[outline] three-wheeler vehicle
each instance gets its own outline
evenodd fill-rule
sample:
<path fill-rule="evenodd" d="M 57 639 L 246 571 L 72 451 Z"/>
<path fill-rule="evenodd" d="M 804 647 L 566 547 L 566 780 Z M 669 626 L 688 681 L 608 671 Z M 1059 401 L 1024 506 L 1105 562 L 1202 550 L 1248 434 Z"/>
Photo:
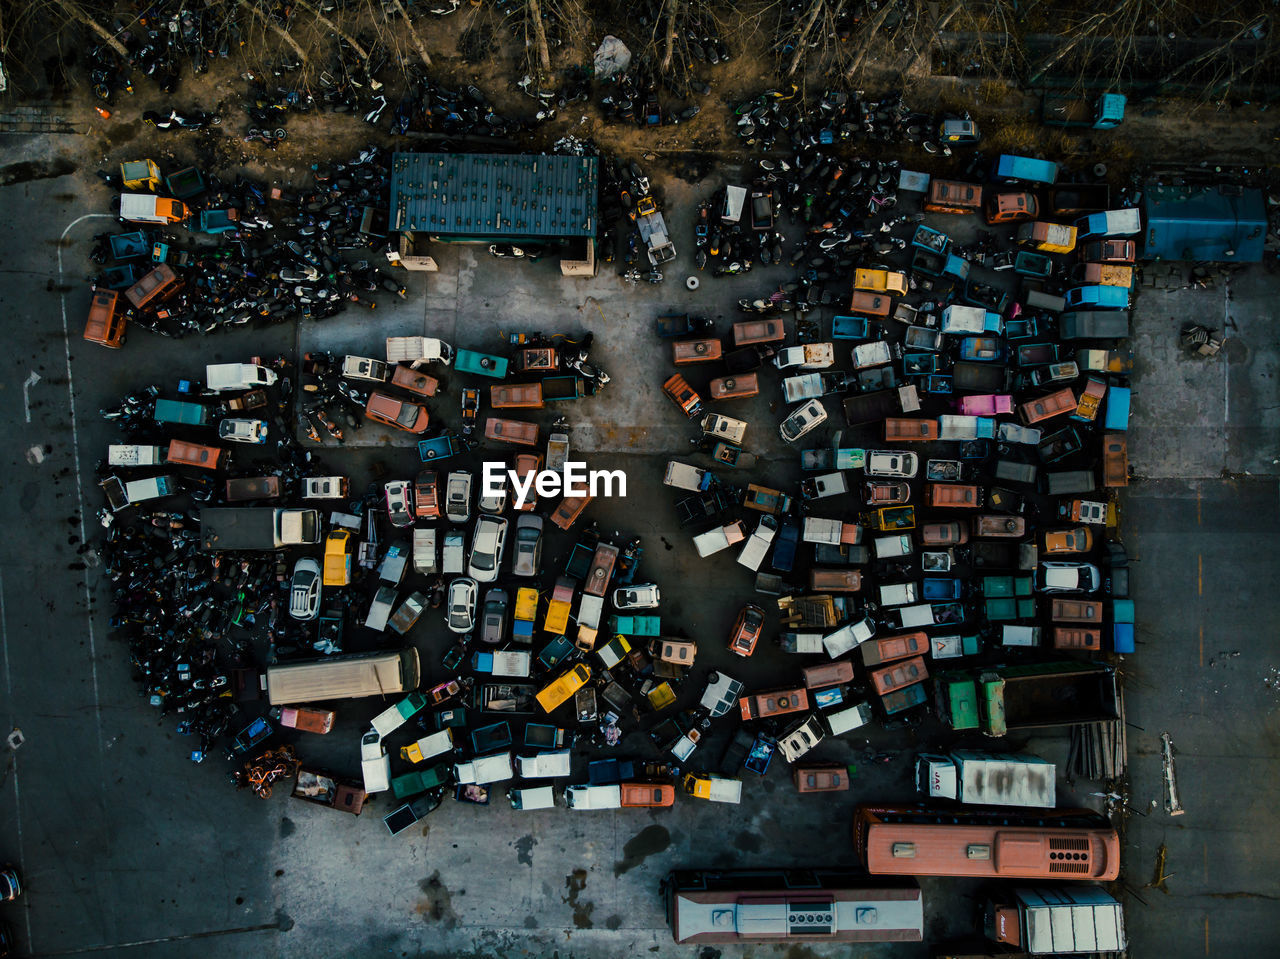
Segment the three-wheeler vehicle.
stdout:
<path fill-rule="evenodd" d="M 462 372 L 499 379 L 505 379 L 508 372 L 508 360 L 504 357 L 463 349 L 458 349 L 454 359 L 456 369 Z"/>
<path fill-rule="evenodd" d="M 465 451 L 466 445 L 452 433 L 445 433 L 439 436 L 418 441 L 418 451 L 420 459 L 423 463 L 446 459 Z"/>

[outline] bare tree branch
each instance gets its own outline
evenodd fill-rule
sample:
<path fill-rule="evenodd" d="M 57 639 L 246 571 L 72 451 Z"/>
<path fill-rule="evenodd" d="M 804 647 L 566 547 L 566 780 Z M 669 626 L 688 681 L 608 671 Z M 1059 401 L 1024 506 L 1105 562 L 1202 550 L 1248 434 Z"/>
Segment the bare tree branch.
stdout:
<path fill-rule="evenodd" d="M 391 0 L 392 6 L 403 18 L 419 56 L 425 66 L 430 68 L 432 63 L 421 38 L 414 26 L 401 0 Z"/>
<path fill-rule="evenodd" d="M 72 21 L 80 23 L 88 27 L 106 44 L 123 59 L 127 62 L 129 58 L 128 52 L 122 43 L 92 17 L 74 0 L 54 0 L 64 10 Z"/>

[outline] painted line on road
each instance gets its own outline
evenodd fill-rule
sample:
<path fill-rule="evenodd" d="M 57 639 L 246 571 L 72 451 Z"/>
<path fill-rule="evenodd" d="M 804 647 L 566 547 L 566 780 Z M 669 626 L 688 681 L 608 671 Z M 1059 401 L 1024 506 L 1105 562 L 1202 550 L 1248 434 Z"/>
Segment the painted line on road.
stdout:
<path fill-rule="evenodd" d="M 1196 513 L 1197 525 L 1201 525 L 1201 514 L 1202 492 L 1202 482 L 1197 481 L 1196 486 Z"/>
<path fill-rule="evenodd" d="M 73 445 L 72 454 L 78 501 L 79 537 L 82 547 L 88 544 L 85 527 L 85 508 L 79 454 L 78 423 L 75 408 L 75 393 L 71 360 L 65 288 L 63 282 L 63 249 L 66 238 L 73 228 L 87 220 L 98 218 L 116 219 L 109 214 L 85 214 L 70 222 L 60 236 L 57 255 L 59 282 L 59 294 L 64 341 L 64 350 Z M 86 562 L 82 577 L 88 640 L 90 652 L 94 710 L 98 743 L 98 752 L 101 790 L 98 797 L 105 797 L 105 752 L 96 650 L 96 639 L 94 629 L 89 566 Z"/>
<path fill-rule="evenodd" d="M 7 627 L 7 618 L 4 600 L 4 587 L 2 570 L 0 572 L 0 650 L 3 654 L 6 701 L 9 705 L 9 724 L 11 729 L 16 727 L 16 717 L 13 710 L 13 700 Z M 18 846 L 18 859 L 25 875 L 25 859 L 17 755 L 15 750 L 10 757 L 10 768 L 14 789 L 14 816 Z M 32 945 L 30 911 L 30 897 L 23 904 L 27 947 L 34 952 Z"/>
<path fill-rule="evenodd" d="M 1197 554 L 1198 578 L 1198 595 L 1203 596 L 1203 567 L 1202 554 Z"/>
<path fill-rule="evenodd" d="M 31 424 L 30 388 L 40 382 L 41 378 L 33 369 L 23 385 L 23 392 L 25 420 L 27 424 Z"/>
<path fill-rule="evenodd" d="M 112 951 L 120 949 L 166 943 L 198 940 L 223 936 L 268 931 L 282 931 L 279 922 L 221 930 L 217 930 L 188 934 L 82 947 L 73 949 L 40 953 L 40 957 L 49 957 L 79 955 Z"/>
<path fill-rule="evenodd" d="M 1207 915 L 1204 919 L 1204 952 L 1207 957 L 1210 953 L 1209 940 L 1209 918 Z"/>
<path fill-rule="evenodd" d="M 1202 669 L 1204 665 L 1204 629 L 1202 623 L 1199 628 L 1199 665 Z"/>

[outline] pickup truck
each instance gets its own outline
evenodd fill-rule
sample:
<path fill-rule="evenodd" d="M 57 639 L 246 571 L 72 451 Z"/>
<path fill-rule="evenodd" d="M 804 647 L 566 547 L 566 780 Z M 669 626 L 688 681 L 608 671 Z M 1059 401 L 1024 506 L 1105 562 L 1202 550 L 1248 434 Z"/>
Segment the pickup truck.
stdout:
<path fill-rule="evenodd" d="M 316 544 L 320 542 L 321 528 L 318 511 L 311 509 L 279 509 L 252 507 L 248 508 L 208 508 L 201 510 L 199 515 L 203 549 L 207 551 L 274 551 L 288 546 Z"/>
<path fill-rule="evenodd" d="M 774 358 L 774 365 L 780 370 L 796 367 L 811 369 L 823 369 L 833 366 L 835 362 L 834 345 L 828 342 L 789 347 L 780 350 Z"/>

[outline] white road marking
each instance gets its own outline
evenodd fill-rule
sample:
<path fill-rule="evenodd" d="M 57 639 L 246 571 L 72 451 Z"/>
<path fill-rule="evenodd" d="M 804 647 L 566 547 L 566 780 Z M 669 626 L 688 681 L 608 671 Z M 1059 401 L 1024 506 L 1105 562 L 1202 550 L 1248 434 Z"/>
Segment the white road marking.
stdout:
<path fill-rule="evenodd" d="M 30 396 L 29 392 L 30 388 L 38 383 L 42 378 L 33 370 L 29 375 L 23 386 L 24 407 L 26 423 L 31 424 L 31 419 Z"/>
<path fill-rule="evenodd" d="M 73 442 L 72 450 L 74 471 L 78 500 L 79 538 L 82 545 L 87 543 L 85 524 L 85 507 L 79 456 L 78 423 L 75 408 L 75 394 L 71 358 L 65 287 L 63 283 L 63 249 L 66 238 L 72 229 L 84 221 L 97 218 L 116 219 L 109 214 L 85 214 L 72 221 L 62 232 L 59 240 L 57 258 L 59 277 L 59 293 L 64 341 L 64 351 L 68 386 L 69 408 Z M 86 563 L 83 572 L 83 590 L 88 642 L 90 651 L 94 714 L 97 729 L 100 787 L 99 796 L 105 796 L 105 752 L 92 605 L 89 567 Z"/>

